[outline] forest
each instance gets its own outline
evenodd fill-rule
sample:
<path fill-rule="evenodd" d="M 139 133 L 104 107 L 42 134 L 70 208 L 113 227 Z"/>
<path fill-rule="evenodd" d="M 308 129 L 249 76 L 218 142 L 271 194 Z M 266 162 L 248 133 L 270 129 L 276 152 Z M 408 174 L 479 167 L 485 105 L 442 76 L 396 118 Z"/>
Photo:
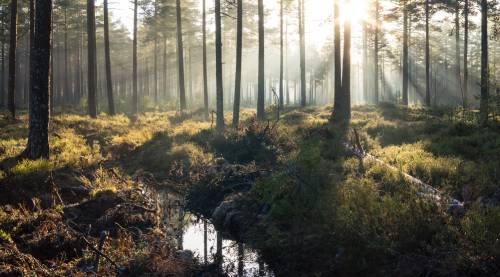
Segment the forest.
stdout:
<path fill-rule="evenodd" d="M 0 0 L 0 276 L 498 276 L 500 271 L 500 1 L 494 0 L 20 0 Z"/>

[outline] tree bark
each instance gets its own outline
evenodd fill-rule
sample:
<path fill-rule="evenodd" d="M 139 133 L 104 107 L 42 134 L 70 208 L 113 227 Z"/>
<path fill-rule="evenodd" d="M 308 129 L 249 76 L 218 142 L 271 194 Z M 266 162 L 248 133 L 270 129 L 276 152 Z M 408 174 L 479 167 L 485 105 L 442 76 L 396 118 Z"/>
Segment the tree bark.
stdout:
<path fill-rule="evenodd" d="M 283 89 L 284 75 L 284 28 L 283 24 L 284 12 L 283 1 L 285 0 L 280 0 L 280 73 L 279 94 L 279 109 L 283 110 L 284 106 L 284 93 Z"/>
<path fill-rule="evenodd" d="M 208 90 L 208 80 L 207 57 L 206 30 L 206 0 L 203 0 L 203 24 L 202 28 L 203 28 L 202 32 L 203 40 L 203 85 L 204 107 L 204 116 L 205 120 L 208 120 L 209 115 Z"/>
<path fill-rule="evenodd" d="M 222 46 L 221 11 L 220 0 L 215 0 L 215 15 L 216 37 L 215 47 L 216 49 L 216 102 L 216 114 L 217 112 L 216 128 L 220 131 L 224 129 L 224 113 L 223 109 L 224 105 L 223 90 L 223 77 L 222 54 Z"/>
<path fill-rule="evenodd" d="M 429 12 L 430 14 L 429 0 L 426 0 L 425 3 L 425 57 L 425 76 L 426 84 L 425 105 L 430 107 L 431 103 L 430 80 L 430 45 L 429 40 L 430 42 L 429 33 Z"/>
<path fill-rule="evenodd" d="M 258 0 L 258 16 L 259 20 L 258 27 L 259 52 L 258 71 L 258 88 L 257 111 L 257 117 L 260 121 L 265 119 L 265 57 L 265 52 L 264 29 L 264 11 L 263 0 Z"/>
<path fill-rule="evenodd" d="M 113 94 L 113 86 L 111 66 L 110 48 L 109 29 L 108 1 L 109 0 L 104 0 L 104 39 L 105 49 L 106 77 L 108 105 L 108 111 L 111 116 L 115 115 L 114 99 Z"/>
<path fill-rule="evenodd" d="M 403 25 L 403 62 L 402 60 L 403 68 L 403 76 L 402 99 L 403 105 L 407 106 L 409 104 L 408 97 L 409 74 L 409 65 L 408 60 L 409 56 L 408 41 L 408 13 L 407 0 L 403 0 L 403 12 L 404 16 L 403 21 L 404 21 Z"/>
<path fill-rule="evenodd" d="M 154 3 L 154 55 L 154 95 L 155 105 L 158 105 L 159 98 L 158 91 L 158 40 L 157 19 L 157 9 L 158 9 L 157 5 L 158 0 L 155 0 Z"/>
<path fill-rule="evenodd" d="M 176 0 L 176 9 L 177 31 L 177 46 L 178 66 L 179 88 L 180 108 L 181 112 L 187 109 L 186 98 L 185 84 L 184 65 L 184 51 L 183 46 L 182 23 L 182 17 L 180 0 Z"/>
<path fill-rule="evenodd" d="M 456 93 L 460 91 L 461 91 L 461 78 L 460 73 L 461 75 L 460 60 L 460 41 L 459 43 L 460 35 L 460 13 L 459 0 L 455 0 L 455 68 L 456 80 L 455 85 Z"/>
<path fill-rule="evenodd" d="M 464 50 L 463 57 L 464 55 L 463 66 L 464 73 L 463 82 L 463 107 L 465 110 L 468 106 L 468 42 L 469 20 L 469 0 L 465 0 L 464 7 L 464 47 L 463 52 Z"/>
<path fill-rule="evenodd" d="M 97 77 L 96 42 L 95 15 L 95 0 L 87 0 L 87 22 L 88 44 L 88 113 L 91 118 L 97 118 L 97 106 L 96 95 L 97 87 L 96 81 Z"/>
<path fill-rule="evenodd" d="M 481 125 L 486 125 L 488 121 L 489 111 L 489 80 L 488 57 L 488 20 L 487 22 L 488 11 L 487 0 L 481 0 L 480 4 L 481 8 L 481 85 L 480 108 L 480 121 Z"/>
<path fill-rule="evenodd" d="M 305 52 L 305 31 L 304 4 L 304 0 L 299 0 L 299 26 L 300 48 L 300 65 L 301 87 L 301 107 L 305 107 L 307 102 L 306 99 L 306 75 Z"/>
<path fill-rule="evenodd" d="M 342 83 L 341 60 L 341 43 L 340 30 L 339 17 L 340 11 L 339 4 L 339 0 L 334 0 L 334 16 L 333 20 L 334 24 L 334 109 L 340 109 L 341 87 Z"/>
<path fill-rule="evenodd" d="M 351 23 L 348 18 L 344 23 L 344 55 L 343 60 L 342 83 L 342 99 L 343 113 L 342 117 L 347 123 L 350 119 L 351 115 L 351 90 L 350 86 L 351 86 L 350 80 L 351 76 Z"/>
<path fill-rule="evenodd" d="M 31 159 L 48 158 L 49 154 L 48 128 L 49 124 L 49 76 L 51 41 L 51 24 L 52 4 L 52 0 L 37 0 L 36 7 L 36 29 L 32 55 L 31 56 L 31 64 L 34 68 L 31 72 L 31 86 L 29 116 L 29 131 L 27 148 L 24 153 L 27 158 Z"/>
<path fill-rule="evenodd" d="M 137 35 L 138 6 L 138 0 L 134 0 L 134 16 L 133 39 L 133 77 L 132 75 L 133 80 L 132 89 L 133 89 L 132 102 L 132 110 L 133 114 L 137 114 L 139 111 L 138 88 L 138 78 L 137 73 L 138 75 L 137 54 Z"/>
<path fill-rule="evenodd" d="M 2 39 L 1 46 L 1 59 L 0 78 L 0 107 L 4 107 L 5 103 L 5 56 L 5 44 L 3 40 Z M 2 31 L 2 38 L 4 37 L 5 33 L 5 31 Z"/>
<path fill-rule="evenodd" d="M 237 0 L 237 32 L 236 55 L 236 61 L 235 84 L 234 104 L 233 117 L 233 127 L 237 128 L 239 124 L 240 111 L 241 91 L 242 59 L 243 37 L 243 0 Z"/>
<path fill-rule="evenodd" d="M 15 97 L 16 83 L 16 61 L 17 39 L 17 0 L 11 0 L 10 15 L 11 15 L 10 22 L 10 30 L 9 63 L 8 90 L 7 103 L 8 109 L 13 119 L 16 117 Z"/>
<path fill-rule="evenodd" d="M 374 52 L 374 103 L 377 104 L 379 103 L 379 39 L 380 17 L 380 5 L 379 0 L 375 0 L 375 25 Z"/>

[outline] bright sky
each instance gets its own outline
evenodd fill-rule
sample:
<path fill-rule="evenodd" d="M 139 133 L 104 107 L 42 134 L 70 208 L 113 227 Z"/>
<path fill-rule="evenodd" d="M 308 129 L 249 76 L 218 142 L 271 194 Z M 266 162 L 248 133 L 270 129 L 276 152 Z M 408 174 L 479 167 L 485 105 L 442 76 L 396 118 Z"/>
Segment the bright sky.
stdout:
<path fill-rule="evenodd" d="M 332 26 L 331 19 L 333 11 L 333 1 L 317 0 L 305 0 L 306 26 L 306 35 L 308 42 L 316 46 L 317 49 L 321 48 L 332 33 Z M 110 9 L 115 19 L 117 18 L 121 22 L 131 31 L 133 27 L 133 3 L 129 0 L 109 0 Z M 341 0 L 341 21 L 343 21 L 343 16 L 348 15 L 353 23 L 353 31 L 356 32 L 357 24 L 355 24 L 365 18 L 366 10 L 365 0 L 352 0 L 347 4 Z M 279 0 L 267 0 L 264 4 L 266 8 L 271 10 L 271 15 L 266 20 L 266 24 L 270 27 L 277 27 L 279 23 Z M 212 8 L 213 4 L 211 0 L 207 0 L 208 9 Z M 290 15 L 295 21 L 297 16 L 295 11 Z M 97 0 L 96 5 L 102 5 L 102 0 Z M 294 1 L 292 5 L 296 6 L 298 1 Z M 200 9 L 202 1 L 200 0 Z"/>

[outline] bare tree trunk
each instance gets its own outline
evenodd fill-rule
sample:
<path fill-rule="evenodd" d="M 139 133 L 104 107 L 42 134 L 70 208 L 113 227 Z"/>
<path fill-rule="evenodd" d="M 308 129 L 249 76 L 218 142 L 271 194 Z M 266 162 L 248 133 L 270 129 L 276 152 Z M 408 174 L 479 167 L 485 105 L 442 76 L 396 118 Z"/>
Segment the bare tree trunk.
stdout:
<path fill-rule="evenodd" d="M 137 54 L 137 27 L 138 21 L 137 23 L 138 17 L 138 0 L 134 0 L 134 13 L 133 46 L 133 82 L 132 87 L 133 85 L 132 109 L 132 113 L 136 115 L 139 111 L 138 88 L 138 79 L 137 73 L 138 75 Z"/>
<path fill-rule="evenodd" d="M 114 101 L 113 96 L 113 85 L 112 78 L 111 63 L 110 50 L 109 27 L 108 4 L 108 0 L 104 0 L 104 35 L 105 53 L 106 73 L 107 89 L 108 107 L 108 111 L 111 116 L 115 115 Z"/>
<path fill-rule="evenodd" d="M 176 6 L 177 28 L 177 48 L 178 64 L 179 86 L 180 106 L 180 110 L 183 111 L 187 109 L 186 98 L 185 86 L 184 65 L 184 51 L 183 46 L 182 23 L 182 17 L 180 0 L 176 0 Z"/>
<path fill-rule="evenodd" d="M 430 46 L 429 39 L 430 41 L 429 34 L 429 8 L 430 10 L 429 4 L 429 0 L 425 0 L 425 31 L 426 35 L 425 42 L 425 76 L 426 84 L 425 105 L 430 107 L 431 103 L 430 80 Z"/>
<path fill-rule="evenodd" d="M 16 117 L 15 97 L 16 83 L 16 61 L 17 39 L 17 0 L 11 0 L 10 15 L 11 15 L 10 28 L 10 35 L 9 58 L 9 67 L 8 90 L 8 96 L 7 103 L 8 109 L 11 114 L 12 118 Z"/>
<path fill-rule="evenodd" d="M 36 30 L 33 48 L 32 47 L 31 64 L 37 70 L 30 70 L 31 74 L 31 85 L 29 117 L 29 131 L 27 148 L 24 153 L 27 158 L 31 159 L 48 158 L 49 154 L 48 128 L 49 126 L 49 78 L 50 56 L 51 43 L 50 39 L 51 35 L 51 24 L 52 4 L 52 0 L 37 0 L 36 7 Z"/>
<path fill-rule="evenodd" d="M 96 40 L 95 17 L 95 0 L 87 0 L 87 21 L 88 43 L 88 113 L 91 118 L 97 118 L 97 108 L 96 93 L 97 89 L 96 84 L 97 75 L 96 54 Z"/>
<path fill-rule="evenodd" d="M 159 96 L 158 93 L 158 55 L 157 57 L 158 51 L 158 40 L 157 19 L 157 9 L 158 9 L 157 5 L 157 0 L 155 0 L 154 3 L 154 55 L 154 94 L 155 106 L 158 105 Z"/>
<path fill-rule="evenodd" d="M 239 115 L 240 111 L 241 91 L 242 59 L 243 37 L 243 0 L 237 0 L 237 30 L 236 61 L 235 84 L 234 104 L 233 117 L 233 127 L 237 128 L 239 124 Z"/>
<path fill-rule="evenodd" d="M 375 0 L 375 26 L 374 53 L 374 103 L 377 104 L 379 103 L 379 39 L 380 17 L 380 5 L 379 0 Z"/>
<path fill-rule="evenodd" d="M 284 9 L 283 0 L 280 0 L 280 73 L 279 94 L 279 109 L 283 110 L 284 106 L 284 94 L 283 90 L 284 74 L 284 28 L 283 23 L 284 13 L 283 15 Z"/>
<path fill-rule="evenodd" d="M 349 19 L 346 19 L 344 23 L 344 51 L 342 77 L 342 99 L 343 113 L 342 117 L 344 121 L 349 121 L 351 116 L 351 85 L 350 81 L 351 75 L 351 23 Z"/>
<path fill-rule="evenodd" d="M 487 0 L 481 0 L 480 4 L 481 8 L 481 86 L 480 109 L 480 122 L 482 125 L 486 125 L 488 121 L 489 111 L 489 81 L 488 58 L 488 20 L 487 22 L 488 11 Z"/>
<path fill-rule="evenodd" d="M 208 80 L 207 57 L 206 30 L 206 0 L 203 0 L 203 27 L 202 25 L 203 31 L 203 84 L 204 106 L 204 116 L 205 120 L 208 120 L 209 115 L 208 90 Z"/>
<path fill-rule="evenodd" d="M 409 104 L 408 97 L 409 74 L 409 69 L 408 58 L 409 54 L 408 43 L 408 11 L 407 0 L 403 0 L 404 25 L 403 36 L 403 76 L 402 99 L 403 105 L 407 106 Z"/>
<path fill-rule="evenodd" d="M 341 89 L 342 82 L 341 61 L 341 43 L 339 17 L 340 11 L 339 4 L 339 0 L 334 0 L 334 20 L 333 18 L 334 24 L 334 109 L 339 109 L 341 104 L 340 105 Z"/>
<path fill-rule="evenodd" d="M 1 46 L 1 59 L 0 78 L 0 107 L 4 107 L 5 103 L 5 56 L 5 44 L 3 40 L 2 39 Z M 3 38 L 5 33 L 3 30 L 2 32 L 2 36 Z"/>
<path fill-rule="evenodd" d="M 265 119 L 265 72 L 265 52 L 264 29 L 264 11 L 263 0 L 258 0 L 258 10 L 259 24 L 258 29 L 259 29 L 258 33 L 259 39 L 259 50 L 258 73 L 258 90 L 257 111 L 257 117 L 260 121 Z"/>
<path fill-rule="evenodd" d="M 64 93 L 65 99 L 68 104 L 72 102 L 72 93 L 70 87 L 70 82 L 71 74 L 69 74 L 69 64 L 68 43 L 68 31 L 67 12 L 67 8 L 65 5 L 64 10 L 64 63 Z"/>
<path fill-rule="evenodd" d="M 460 73 L 461 75 L 460 60 L 460 41 L 459 43 L 460 35 L 460 14 L 459 1 L 455 0 L 456 5 L 455 6 L 455 59 L 455 70 L 456 78 L 455 87 L 456 91 L 455 93 L 459 92 L 461 89 L 461 80 Z"/>
<path fill-rule="evenodd" d="M 468 42 L 469 20 L 469 0 L 465 0 L 464 9 L 464 51 L 464 62 L 463 67 L 464 72 L 463 83 L 463 107 L 465 110 L 468 106 Z"/>
<path fill-rule="evenodd" d="M 216 126 L 218 130 L 223 130 L 225 125 L 224 120 L 224 113 L 223 109 L 224 105 L 223 90 L 223 77 L 222 54 L 222 40 L 221 17 L 221 11 L 220 0 L 215 0 L 215 14 L 216 36 L 216 40 L 215 44 L 216 48 L 216 97 L 216 107 L 217 107 L 216 111 L 217 115 Z"/>
<path fill-rule="evenodd" d="M 301 107 L 305 107 L 307 102 L 306 99 L 306 75 L 305 52 L 305 33 L 304 4 L 304 0 L 299 0 L 299 26 L 300 48 L 300 65 L 301 87 Z"/>

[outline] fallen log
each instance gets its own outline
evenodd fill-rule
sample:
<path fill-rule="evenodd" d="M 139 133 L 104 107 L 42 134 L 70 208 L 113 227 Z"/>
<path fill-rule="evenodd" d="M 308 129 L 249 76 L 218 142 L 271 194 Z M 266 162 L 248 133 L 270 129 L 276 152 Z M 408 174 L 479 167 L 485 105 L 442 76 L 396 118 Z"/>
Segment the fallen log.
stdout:
<path fill-rule="evenodd" d="M 419 191 L 418 196 L 429 199 L 439 205 L 443 204 L 448 206 L 448 211 L 455 215 L 461 215 L 464 211 L 464 203 L 446 194 L 417 178 L 391 165 L 369 153 L 362 148 L 357 131 L 358 130 L 354 130 L 356 142 L 352 144 L 348 142 L 344 142 L 344 147 L 360 160 L 360 167 L 363 168 L 363 163 L 371 161 L 380 164 L 392 170 L 399 172 L 405 180 L 409 183 L 419 187 L 420 193 Z"/>

